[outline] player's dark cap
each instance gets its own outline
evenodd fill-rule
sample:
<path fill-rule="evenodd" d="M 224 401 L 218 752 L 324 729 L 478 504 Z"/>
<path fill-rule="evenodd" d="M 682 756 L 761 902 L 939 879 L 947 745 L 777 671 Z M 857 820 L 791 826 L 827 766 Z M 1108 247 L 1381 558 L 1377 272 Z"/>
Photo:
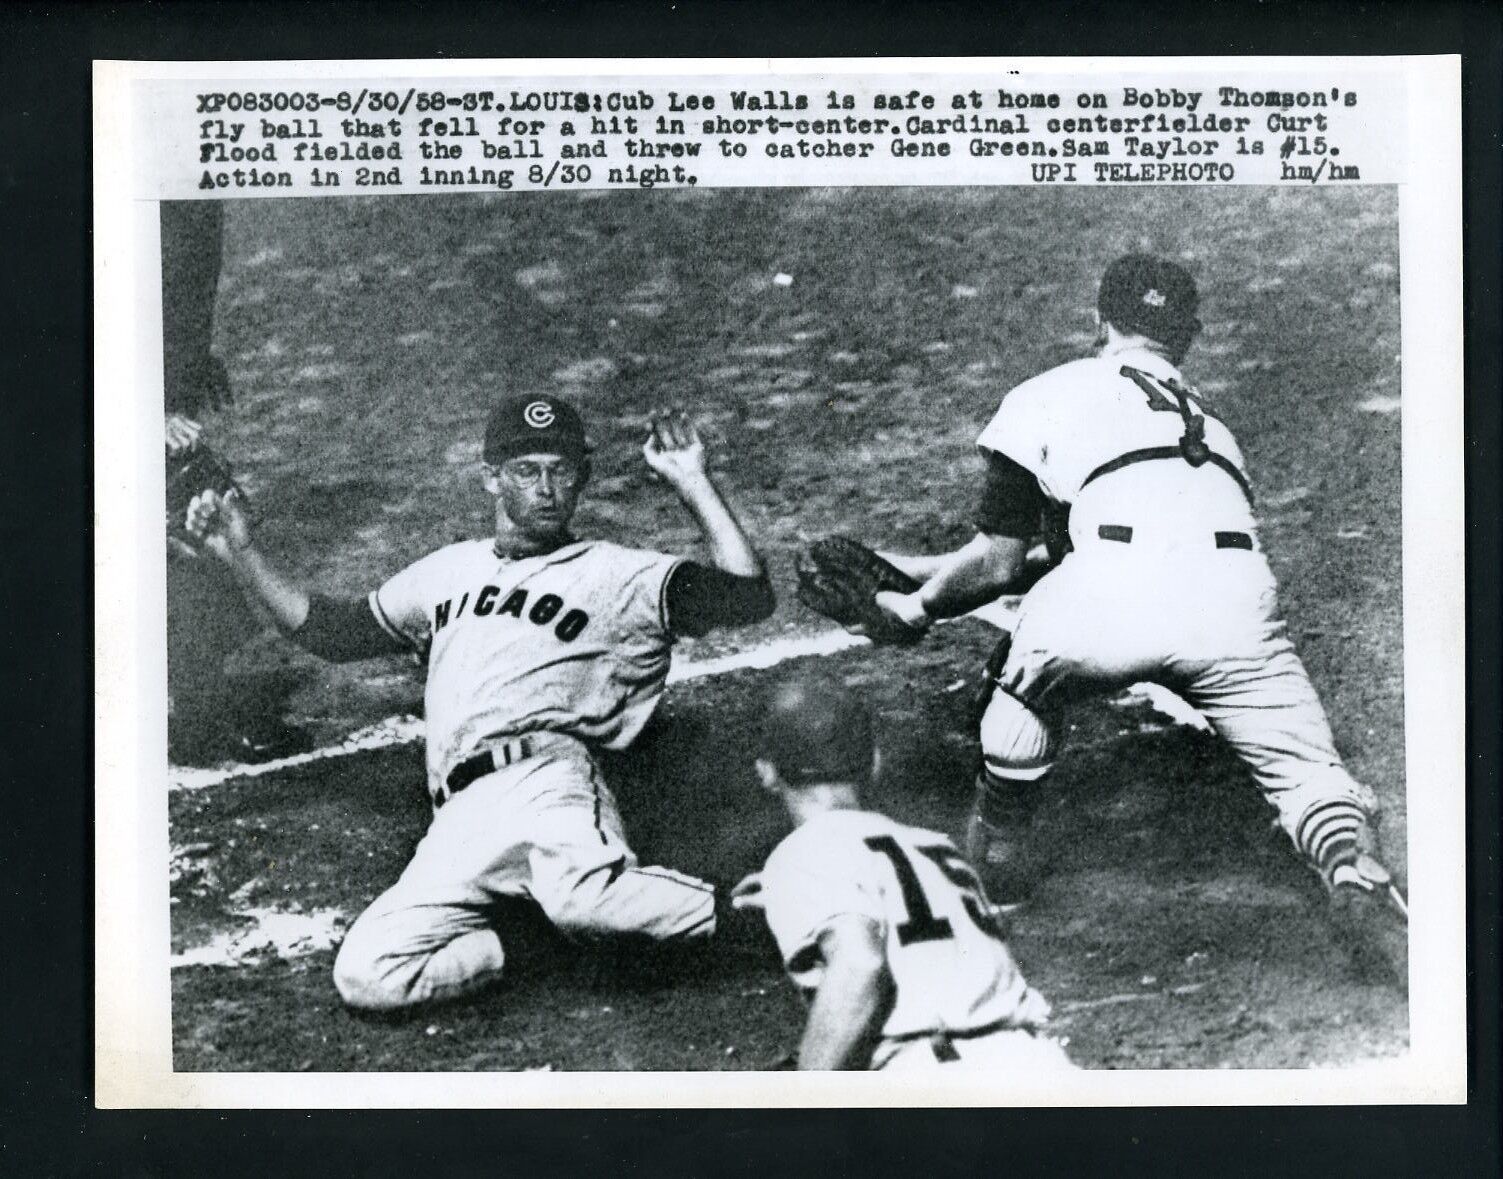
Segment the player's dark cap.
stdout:
<path fill-rule="evenodd" d="M 550 453 L 578 459 L 586 457 L 591 449 L 586 439 L 583 421 L 575 408 L 561 399 L 545 394 L 520 394 L 506 397 L 494 405 L 487 420 L 483 452 L 484 462 L 495 465 L 522 454 Z"/>
<path fill-rule="evenodd" d="M 1123 331 L 1140 334 L 1162 343 L 1186 344 L 1202 326 L 1198 316 L 1198 293 L 1193 279 L 1184 268 L 1168 260 L 1145 254 L 1129 254 L 1118 258 L 1109 265 L 1101 281 L 1098 300 L 1101 317 Z"/>
<path fill-rule="evenodd" d="M 872 714 L 855 692 L 833 677 L 809 675 L 782 681 L 769 690 L 762 702 L 761 726 L 756 745 L 758 755 L 776 765 L 783 779 L 791 785 L 814 782 L 865 782 L 871 773 L 874 746 Z"/>

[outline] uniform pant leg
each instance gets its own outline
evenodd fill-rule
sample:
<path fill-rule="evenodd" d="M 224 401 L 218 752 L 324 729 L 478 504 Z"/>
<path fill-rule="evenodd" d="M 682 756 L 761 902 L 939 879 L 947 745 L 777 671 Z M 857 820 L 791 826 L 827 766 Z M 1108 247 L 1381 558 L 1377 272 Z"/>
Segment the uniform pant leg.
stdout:
<path fill-rule="evenodd" d="M 1075 552 L 1031 589 L 1020 607 L 1019 618 L 980 726 L 984 773 L 996 781 L 1024 785 L 1041 780 L 1051 769 L 1056 751 L 1055 730 L 1060 712 L 1070 700 L 1155 676 L 1162 667 L 1168 644 L 1163 632 L 1170 607 L 1155 593 L 1127 554 Z"/>
<path fill-rule="evenodd" d="M 583 750 L 545 753 L 473 784 L 442 806 L 402 877 L 362 914 L 348 933 L 335 964 L 335 983 L 347 1004 L 383 1011 L 464 995 L 492 985 L 500 976 L 506 959 L 489 913 L 498 896 L 532 897 L 561 931 L 575 936 L 641 934 L 660 940 L 706 937 L 715 929 L 714 891 L 710 884 L 666 868 L 640 866 L 624 839 L 616 804 L 591 758 Z"/>
<path fill-rule="evenodd" d="M 1311 863 L 1323 868 L 1340 852 L 1349 849 L 1377 811 L 1377 800 L 1371 789 L 1351 777 L 1337 752 L 1324 709 L 1303 665 L 1277 623 L 1273 623 L 1260 651 L 1247 656 L 1215 659 L 1187 681 L 1183 693 L 1248 765 L 1266 799 L 1276 808 L 1281 827 Z"/>
<path fill-rule="evenodd" d="M 349 930 L 333 967 L 335 984 L 347 1005 L 368 1010 L 391 1010 L 462 996 L 488 987 L 499 980 L 506 960 L 489 915 L 497 897 L 525 894 L 526 852 L 496 819 L 497 800 L 484 779 L 448 802 L 438 813 L 400 878 L 365 910 Z"/>
<path fill-rule="evenodd" d="M 703 880 L 662 867 L 640 865 L 626 842 L 616 803 L 594 762 L 582 753 L 561 759 L 549 770 L 560 780 L 535 814 L 529 848 L 530 892 L 551 920 L 565 933 L 577 937 L 639 934 L 661 941 L 709 937 L 715 930 L 714 889 Z"/>

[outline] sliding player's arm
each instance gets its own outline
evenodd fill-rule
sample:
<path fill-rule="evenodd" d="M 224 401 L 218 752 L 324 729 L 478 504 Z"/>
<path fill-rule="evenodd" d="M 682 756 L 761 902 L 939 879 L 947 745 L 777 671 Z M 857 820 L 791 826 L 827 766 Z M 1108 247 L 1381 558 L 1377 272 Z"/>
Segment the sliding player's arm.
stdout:
<path fill-rule="evenodd" d="M 238 496 L 207 491 L 194 498 L 187 512 L 187 529 L 214 558 L 220 560 L 233 574 L 248 597 L 263 608 L 280 631 L 312 653 L 333 661 L 351 661 L 410 650 L 411 641 L 376 616 L 374 604 L 361 600 L 341 600 L 310 592 L 295 583 L 260 550 Z"/>
<path fill-rule="evenodd" d="M 711 564 L 687 561 L 677 566 L 667 586 L 667 613 L 671 630 L 677 635 L 702 636 L 714 628 L 745 625 L 764 620 L 772 614 L 776 601 L 765 563 L 706 465 L 705 447 L 693 422 L 684 413 L 663 413 L 654 416 L 651 431 L 642 451 L 648 466 L 672 486 L 698 525 L 711 551 Z"/>

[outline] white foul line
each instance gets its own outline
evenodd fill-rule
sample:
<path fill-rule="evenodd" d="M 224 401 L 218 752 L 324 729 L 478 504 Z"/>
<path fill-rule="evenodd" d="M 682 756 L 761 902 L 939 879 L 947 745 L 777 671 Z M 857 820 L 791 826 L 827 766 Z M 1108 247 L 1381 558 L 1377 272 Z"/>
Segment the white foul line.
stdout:
<path fill-rule="evenodd" d="M 196 790 L 235 779 L 254 778 L 332 758 L 413 743 L 422 739 L 425 729 L 423 719 L 409 714 L 389 717 L 353 733 L 335 745 L 257 764 L 233 764 L 208 768 L 168 767 L 168 790 Z M 828 656 L 870 644 L 870 639 L 840 629 L 781 639 L 724 656 L 673 664 L 667 678 L 668 685 L 745 670 L 765 670 L 792 659 Z M 1136 685 L 1131 691 L 1177 722 L 1205 727 L 1204 718 L 1167 690 L 1154 685 Z M 981 620 L 1000 629 L 1011 630 L 1020 598 L 1004 596 L 965 617 Z"/>
<path fill-rule="evenodd" d="M 168 767 L 168 790 L 193 790 L 216 785 L 232 779 L 253 778 L 331 758 L 421 741 L 425 730 L 422 719 L 409 714 L 392 716 L 352 733 L 338 744 L 257 764 L 230 764 L 211 768 Z M 833 630 L 816 634 L 777 639 L 762 645 L 714 658 L 673 664 L 667 677 L 668 685 L 749 669 L 768 669 L 791 659 L 827 656 L 870 644 L 870 639 L 841 630 Z M 1019 598 L 1003 597 L 967 615 L 1003 629 L 1011 629 Z"/>

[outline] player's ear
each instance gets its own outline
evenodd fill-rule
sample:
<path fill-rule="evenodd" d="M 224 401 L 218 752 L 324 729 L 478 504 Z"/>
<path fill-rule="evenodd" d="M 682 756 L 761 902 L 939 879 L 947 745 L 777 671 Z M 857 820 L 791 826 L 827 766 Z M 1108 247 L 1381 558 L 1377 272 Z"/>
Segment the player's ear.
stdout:
<path fill-rule="evenodd" d="M 873 747 L 872 759 L 869 779 L 869 783 L 874 785 L 879 782 L 883 766 L 883 760 L 880 748 Z"/>
<path fill-rule="evenodd" d="M 482 481 L 486 491 L 493 496 L 500 495 L 500 473 L 498 467 L 485 463 L 482 467 Z"/>
<path fill-rule="evenodd" d="M 775 764 L 767 759 L 758 757 L 754 761 L 754 770 L 762 788 L 769 793 L 777 793 L 782 784 L 781 776 Z"/>

